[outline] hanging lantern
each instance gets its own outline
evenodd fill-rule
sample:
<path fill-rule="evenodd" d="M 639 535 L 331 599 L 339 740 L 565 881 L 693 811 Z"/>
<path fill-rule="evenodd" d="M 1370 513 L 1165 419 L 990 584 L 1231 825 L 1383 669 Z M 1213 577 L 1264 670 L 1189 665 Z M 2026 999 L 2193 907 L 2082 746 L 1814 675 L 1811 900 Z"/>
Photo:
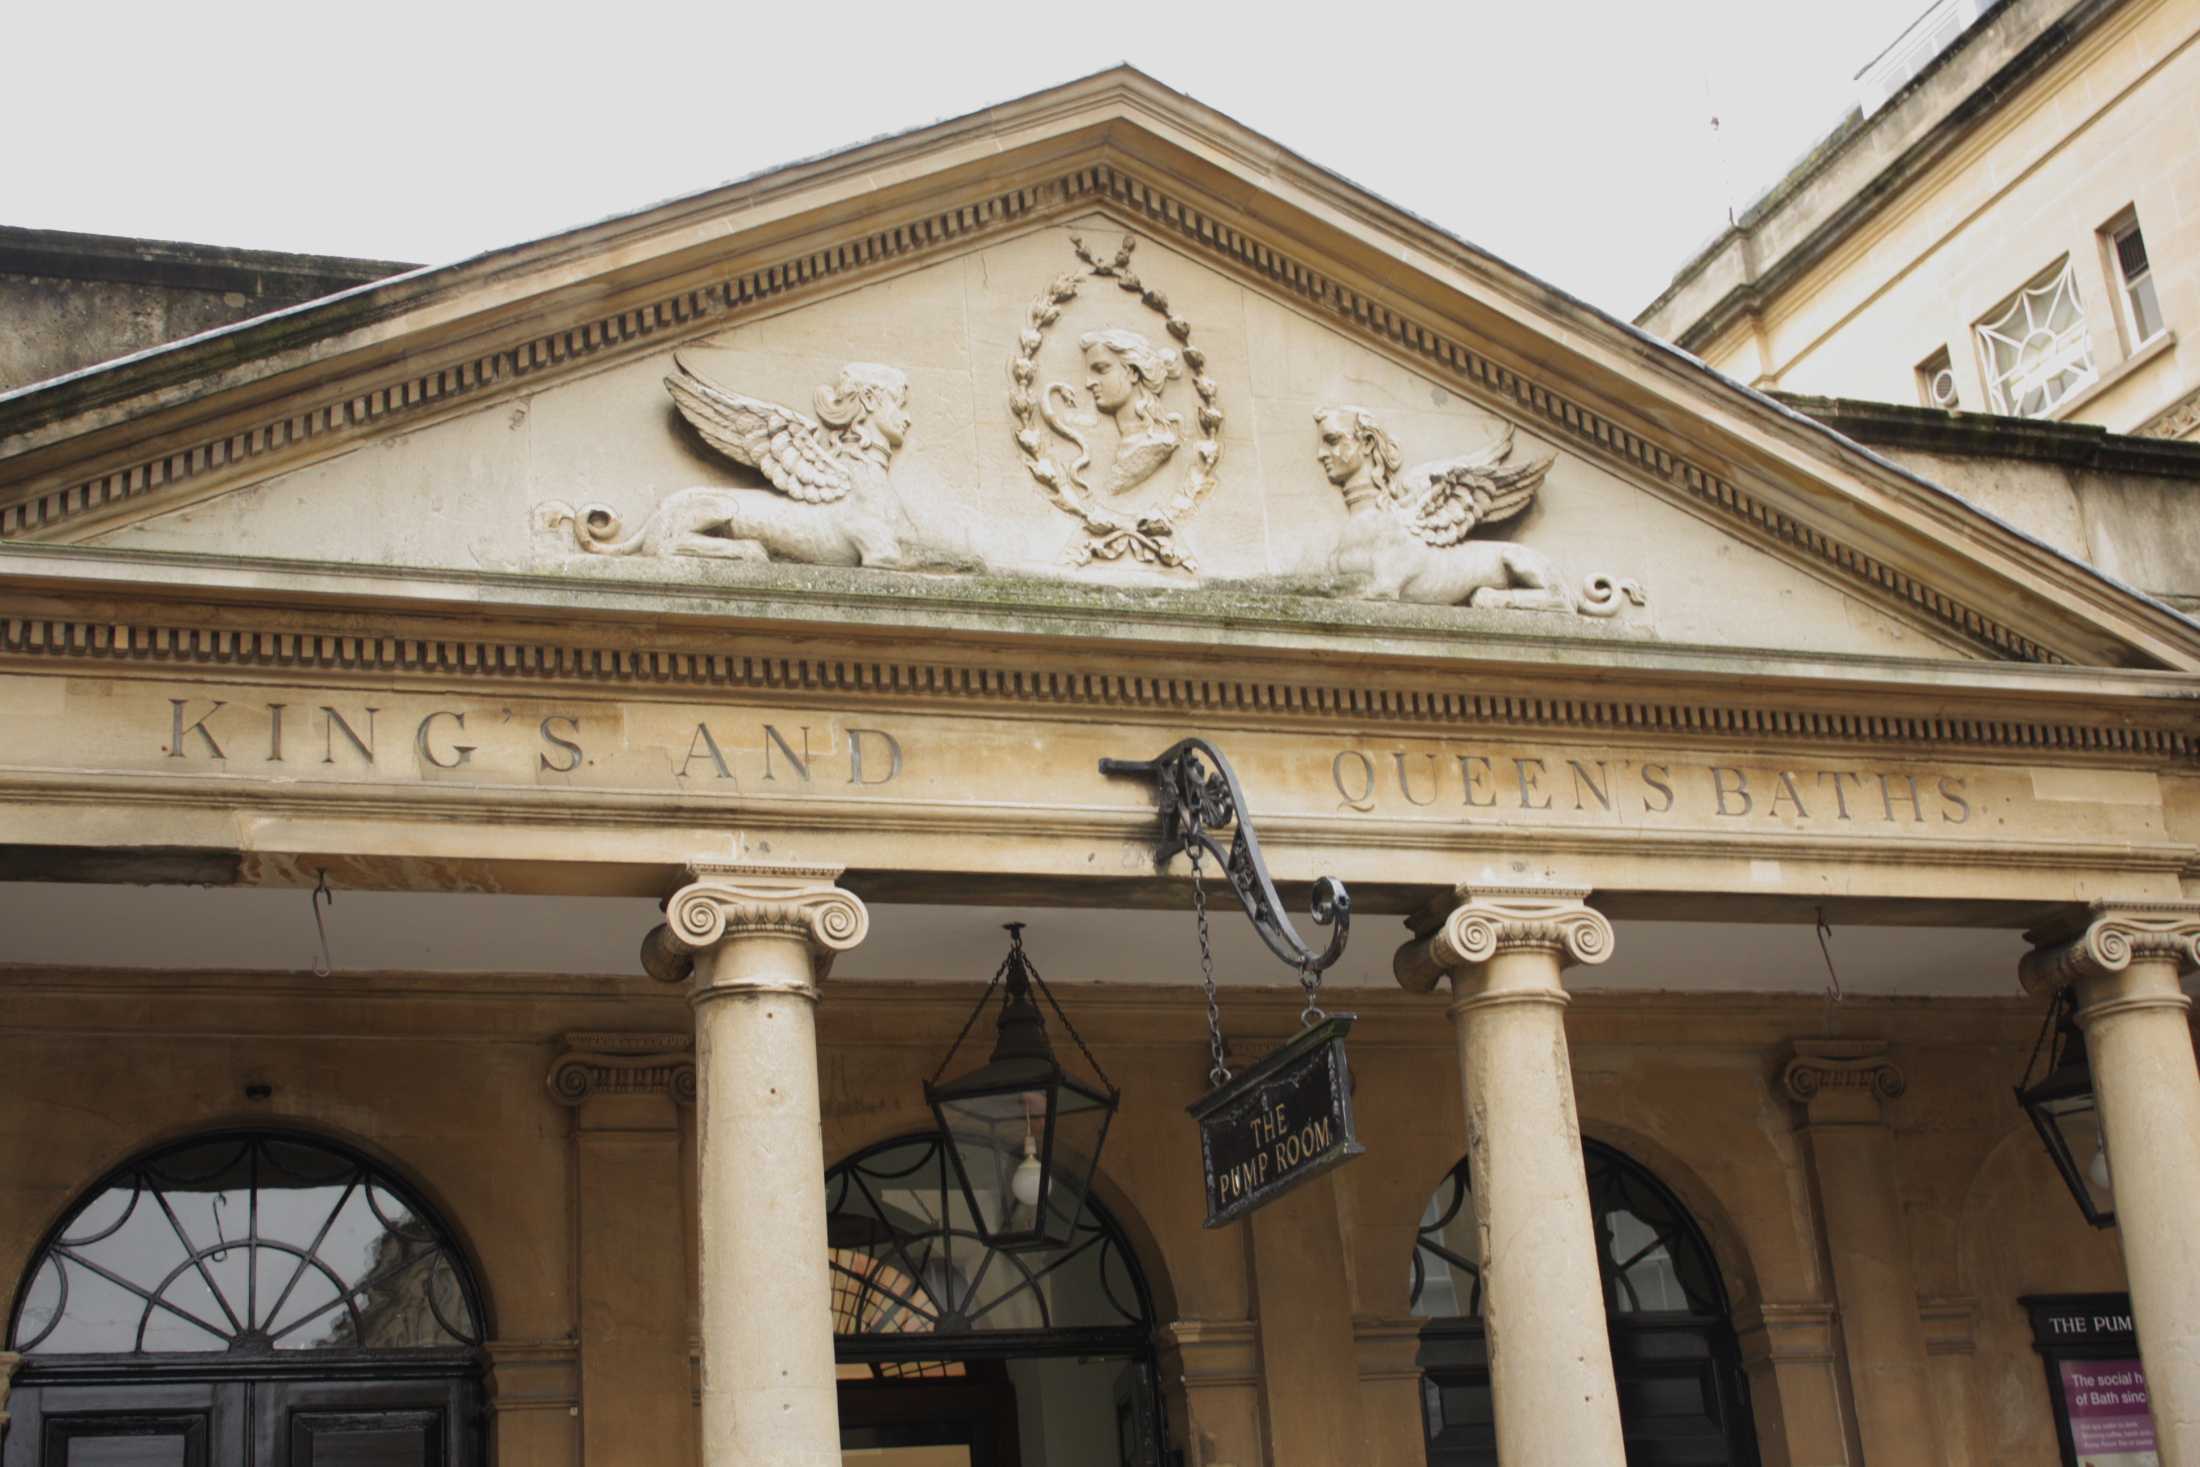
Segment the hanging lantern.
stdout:
<path fill-rule="evenodd" d="M 966 1036 L 997 987 L 1004 987 L 996 1044 L 988 1063 L 942 1085 L 937 1074 L 924 1088 L 978 1230 L 989 1245 L 1007 1252 L 1064 1246 L 1071 1238 L 1119 1097 L 1023 953 L 1020 923 L 1010 923 L 1011 949 L 965 1028 Z M 1097 1086 L 1067 1071 L 1055 1057 L 1034 988 L 1059 1018 L 1101 1082 Z M 944 1075 L 962 1041 L 960 1037 L 939 1070 Z"/>
<path fill-rule="evenodd" d="M 2115 1225 L 2109 1162 L 2082 1031 L 2075 1022 L 2075 994 L 2067 988 L 2059 991 L 2025 1077 L 2028 1082 L 2043 1050 L 2047 1057 L 2044 1077 L 2036 1084 L 2018 1086 L 2017 1098 L 2039 1132 L 2057 1167 L 2088 1221 L 2098 1229 Z"/>

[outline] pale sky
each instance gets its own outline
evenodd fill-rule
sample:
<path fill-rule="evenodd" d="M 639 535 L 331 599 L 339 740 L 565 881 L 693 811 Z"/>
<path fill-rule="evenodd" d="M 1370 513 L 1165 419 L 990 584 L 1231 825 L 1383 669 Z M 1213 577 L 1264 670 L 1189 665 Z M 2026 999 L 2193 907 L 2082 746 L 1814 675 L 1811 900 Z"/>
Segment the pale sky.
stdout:
<path fill-rule="evenodd" d="M 1443 228 L 1623 318 L 1647 306 L 1688 256 L 1841 117 L 1856 95 L 1854 75 L 1924 9 L 1924 0 L 1580 0 L 1576 3 L 1378 0 L 1257 6 L 1189 0 L 1115 6 L 940 0 L 934 3 L 757 4 L 638 0 L 617 4 L 284 0 L 16 5 L 6 24 L 10 75 L 0 94 L 0 224 L 424 262 L 449 262 L 1005 100 L 1126 61 Z"/>

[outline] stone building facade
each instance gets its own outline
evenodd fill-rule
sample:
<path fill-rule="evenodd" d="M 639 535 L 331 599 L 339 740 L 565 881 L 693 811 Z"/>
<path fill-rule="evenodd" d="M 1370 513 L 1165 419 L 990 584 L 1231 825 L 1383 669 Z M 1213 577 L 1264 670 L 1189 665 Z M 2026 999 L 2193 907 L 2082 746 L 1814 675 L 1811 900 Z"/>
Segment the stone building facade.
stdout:
<path fill-rule="evenodd" d="M 2183 1236 L 2200 1194 L 2200 1088 L 2181 977 L 2195 965 L 2200 627 L 2158 597 L 2200 593 L 2174 554 L 2111 577 L 2100 542 L 2032 534 L 1894 461 L 1956 446 L 1858 442 L 1538 284 L 1135 72 L 1121 71 L 462 265 L 408 273 L 0 397 L 0 804 L 11 960 L 0 974 L 0 1275 L 10 1294 L 4 1461 L 622 1463 L 1272 1467 L 1344 1463 L 2052 1464 L 2112 1429 L 2178 1463 L 2200 1460 L 2200 1280 Z M 1065 1239 L 1029 1252 L 994 1244 L 946 1156 L 926 1086 L 985 1058 L 1009 921 L 1060 1006 L 1043 1009 L 1056 1058 L 1120 1100 Z M 1310 1003 L 1345 1013 L 1358 1155 L 1228 1226 L 1209 1228 L 1194 1102 L 1298 1033 Z M 1350 939 L 1311 1000 L 1205 863 L 1218 997 L 1203 994 L 1192 863 L 1167 852 L 1153 784 L 1100 763 L 1148 760 L 1195 736 L 1227 754 L 1296 934 L 1331 881 L 1351 893 Z M 2085 1034 L 2098 1116 L 2072 1143 L 2096 1229 L 2013 1097 L 2061 1011 Z M 2181 458 L 2110 465 L 2174 480 Z"/>
<path fill-rule="evenodd" d="M 2015 0 L 1986 6 L 1943 0 L 1919 24 L 1965 27 L 1935 51 L 1932 36 L 1902 38 L 1913 55 L 1885 85 L 1686 265 L 1636 323 L 1691 350 L 1718 369 L 1762 389 L 2099 425 L 2119 434 L 2190 439 L 2200 430 L 2200 365 L 2180 339 L 2200 313 L 2200 231 L 2188 202 L 2200 177 L 2200 123 L 2185 102 L 2200 85 L 2199 16 L 2176 0 Z"/>

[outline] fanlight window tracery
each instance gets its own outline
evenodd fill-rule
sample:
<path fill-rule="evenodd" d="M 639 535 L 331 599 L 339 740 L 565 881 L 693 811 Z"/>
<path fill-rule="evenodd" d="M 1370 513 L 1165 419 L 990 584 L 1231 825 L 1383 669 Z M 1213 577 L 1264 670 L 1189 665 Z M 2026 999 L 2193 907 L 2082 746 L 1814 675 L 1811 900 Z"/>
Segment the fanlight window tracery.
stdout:
<path fill-rule="evenodd" d="M 961 1374 L 961 1365 L 930 1360 L 890 1344 L 896 1336 L 957 1336 L 952 1353 L 968 1355 L 975 1341 L 1012 1334 L 1068 1345 L 1087 1340 L 1099 1351 L 1142 1345 L 1152 1317 L 1144 1286 L 1109 1218 L 1089 1201 L 1065 1247 L 1012 1254 L 994 1250 L 982 1238 L 939 1138 L 930 1136 L 877 1146 L 830 1171 L 827 1179 L 828 1221 L 835 1327 L 844 1358 L 895 1354 L 900 1360 L 874 1360 L 873 1374 Z"/>
<path fill-rule="evenodd" d="M 258 1133 L 194 1139 L 141 1156 L 95 1191 L 60 1226 L 37 1261 L 11 1327 L 11 1347 L 33 1357 L 103 1354 L 458 1349 L 479 1344 L 478 1313 L 464 1269 L 446 1241 L 397 1180 L 362 1158 L 303 1137 Z"/>
<path fill-rule="evenodd" d="M 1647 1172 L 1609 1148 L 1590 1141 L 1584 1145 L 1584 1160 L 1608 1311 L 1615 1315 L 1678 1313 L 1708 1318 L 1724 1318 L 1726 1307 L 1717 1269 L 1699 1232 L 1678 1203 Z M 1468 1161 L 1462 1160 L 1439 1186 L 1424 1212 L 1412 1265 L 1411 1311 L 1417 1316 L 1438 1318 L 1478 1318 L 1482 1311 L 1482 1284 Z"/>
<path fill-rule="evenodd" d="M 2066 259 L 2058 269 L 2018 293 L 2000 316 L 1977 327 L 1981 350 L 1987 362 L 1987 384 L 1995 413 L 2026 417 L 2043 417 L 2076 391 L 2098 379 L 2072 261 Z"/>

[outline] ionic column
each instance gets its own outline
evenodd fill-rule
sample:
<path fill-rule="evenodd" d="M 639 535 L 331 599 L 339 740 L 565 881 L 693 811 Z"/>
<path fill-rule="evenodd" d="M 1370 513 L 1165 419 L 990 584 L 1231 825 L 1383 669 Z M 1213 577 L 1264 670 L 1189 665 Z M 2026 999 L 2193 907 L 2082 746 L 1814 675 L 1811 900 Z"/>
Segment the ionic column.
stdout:
<path fill-rule="evenodd" d="M 1876 1041 L 1798 1041 L 1781 1078 L 1788 1095 L 1803 1107 L 1864 1461 L 1874 1467 L 1934 1467 L 1943 1462 L 1904 1212 L 1897 1182 L 1892 1131 L 1881 1114 L 1882 1101 L 1903 1095 L 1906 1081 Z"/>
<path fill-rule="evenodd" d="M 1460 887 L 1457 905 L 1396 955 L 1396 977 L 1410 991 L 1429 992 L 1440 977 L 1450 977 L 1466 1104 L 1472 1185 L 1481 1242 L 1484 1300 L 1499 1457 L 1510 1467 L 1624 1467 L 1625 1457 L 1609 1347 L 1607 1315 L 1563 1020 L 1568 998 L 1559 977 L 1567 962 L 1603 963 L 1611 953 L 1614 935 L 1606 918 L 1584 905 L 1585 889 Z"/>
<path fill-rule="evenodd" d="M 2192 1224 L 2200 1214 L 2200 1077 L 2179 976 L 2200 964 L 2200 903 L 2094 903 L 2076 920 L 2027 935 L 2037 946 L 2019 965 L 2024 985 L 2036 994 L 2074 983 L 2113 1188 L 2114 1206 L 2161 1460 L 2181 1466 L 2200 1462 L 2200 1248 Z"/>
<path fill-rule="evenodd" d="M 861 901 L 832 884 L 842 868 L 698 863 L 667 905 L 667 922 L 644 943 L 644 961 L 652 975 L 668 981 L 688 980 L 697 1033 L 702 1388 L 701 1461 L 705 1467 L 839 1467 L 840 1457 L 814 1010 L 818 985 L 833 955 L 858 945 L 867 931 L 868 915 Z"/>

